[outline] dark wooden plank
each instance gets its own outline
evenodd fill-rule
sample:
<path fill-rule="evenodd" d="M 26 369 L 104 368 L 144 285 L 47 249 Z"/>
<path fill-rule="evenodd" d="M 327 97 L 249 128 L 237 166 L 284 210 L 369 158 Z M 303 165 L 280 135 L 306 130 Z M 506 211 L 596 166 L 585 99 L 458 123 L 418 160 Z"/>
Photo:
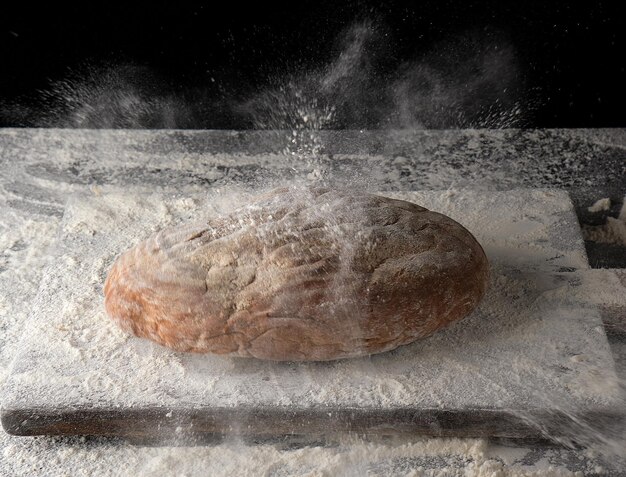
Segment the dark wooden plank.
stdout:
<path fill-rule="evenodd" d="M 341 434 L 356 434 L 364 436 L 492 437 L 525 439 L 558 439 L 561 435 L 571 439 L 572 431 L 576 426 L 593 427 L 606 431 L 612 428 L 621 429 L 625 417 L 617 412 L 611 413 L 590 411 L 584 415 L 573 415 L 557 410 L 552 411 L 538 410 L 520 412 L 495 410 L 456 410 L 397 408 L 388 410 L 357 408 L 325 408 L 309 409 L 287 408 L 256 408 L 215 408 L 193 409 L 140 408 L 100 409 L 3 409 L 1 415 L 2 425 L 9 434 L 20 436 L 51 435 L 90 435 L 122 437 L 137 442 L 169 442 L 173 440 L 188 442 L 220 436 L 232 436 L 263 439 L 290 436 L 305 436 L 310 439 L 331 437 Z"/>

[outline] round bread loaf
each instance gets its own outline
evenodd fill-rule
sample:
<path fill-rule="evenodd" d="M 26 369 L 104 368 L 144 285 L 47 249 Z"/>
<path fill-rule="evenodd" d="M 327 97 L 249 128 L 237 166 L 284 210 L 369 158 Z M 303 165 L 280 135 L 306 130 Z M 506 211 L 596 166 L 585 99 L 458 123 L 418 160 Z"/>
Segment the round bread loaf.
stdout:
<path fill-rule="evenodd" d="M 384 352 L 412 342 L 468 315 L 478 304 L 487 289 L 488 263 L 481 246 L 465 228 L 446 216 L 405 201 L 344 190 L 285 188 L 267 193 L 246 206 L 202 224 L 184 225 L 165 229 L 121 255 L 111 269 L 104 286 L 106 311 L 123 329 L 179 351 L 202 352 L 275 360 L 332 360 Z"/>

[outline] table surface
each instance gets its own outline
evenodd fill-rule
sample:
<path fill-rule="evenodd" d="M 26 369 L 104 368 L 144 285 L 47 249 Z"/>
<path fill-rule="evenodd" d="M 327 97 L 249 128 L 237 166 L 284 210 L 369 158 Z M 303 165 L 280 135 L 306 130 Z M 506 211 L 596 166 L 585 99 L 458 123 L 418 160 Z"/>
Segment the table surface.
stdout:
<path fill-rule="evenodd" d="M 329 185 L 360 184 L 372 190 L 409 190 L 469 187 L 487 190 L 506 190 L 521 187 L 552 187 L 569 191 L 580 214 L 598 198 L 609 197 L 618 200 L 624 196 L 626 167 L 626 130 L 559 130 L 351 131 L 315 133 L 314 139 L 281 131 L 111 131 L 6 129 L 0 131 L 0 263 L 0 382 L 5 380 L 47 260 L 47 247 L 53 242 L 66 199 L 70 193 L 155 192 L 197 193 L 207 189 L 249 184 L 268 186 L 286 181 L 321 181 Z M 505 445 L 482 440 L 400 442 L 396 443 L 327 443 L 299 448 L 282 446 L 278 443 L 224 443 L 191 448 L 137 448 L 117 441 L 93 439 L 13 438 L 0 433 L 0 470 L 9 475 L 87 475 L 96 467 L 101 475 L 117 475 L 121 466 L 141 476 L 165 467 L 190 473 L 206 471 L 207 458 L 214 462 L 216 474 L 231 465 L 274 473 L 305 473 L 307 465 L 330 469 L 339 462 L 381 474 L 422 469 L 506 466 L 532 469 L 547 462 L 560 468 L 592 472 L 607 463 L 589 453 L 526 443 Z M 587 271 L 590 299 L 601 306 L 617 372 L 623 380 L 626 375 L 624 297 L 613 293 L 626 279 L 623 269 Z M 593 288 L 600 278 L 609 285 Z M 228 455 L 230 465 L 217 457 Z"/>

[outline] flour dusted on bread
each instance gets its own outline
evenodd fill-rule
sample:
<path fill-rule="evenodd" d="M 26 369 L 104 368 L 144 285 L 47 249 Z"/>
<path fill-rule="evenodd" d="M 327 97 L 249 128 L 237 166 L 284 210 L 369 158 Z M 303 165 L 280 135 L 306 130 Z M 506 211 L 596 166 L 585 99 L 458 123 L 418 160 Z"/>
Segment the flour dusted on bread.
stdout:
<path fill-rule="evenodd" d="M 232 213 L 201 223 L 167 228 L 118 257 L 105 282 L 105 304 L 108 314 L 127 331 L 180 351 L 204 352 L 274 360 L 332 360 L 384 352 L 412 342 L 466 316 L 477 306 L 487 287 L 488 263 L 481 246 L 467 230 L 449 218 L 408 202 L 351 191 L 314 188 L 284 188 L 271 191 Z"/>

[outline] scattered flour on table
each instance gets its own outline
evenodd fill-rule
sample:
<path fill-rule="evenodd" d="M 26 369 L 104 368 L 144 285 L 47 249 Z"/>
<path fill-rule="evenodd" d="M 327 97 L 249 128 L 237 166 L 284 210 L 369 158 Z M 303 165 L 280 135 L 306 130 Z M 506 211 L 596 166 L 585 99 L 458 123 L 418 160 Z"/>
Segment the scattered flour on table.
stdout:
<path fill-rule="evenodd" d="M 22 186 L 34 184 L 58 198 L 58 211 L 67 193 L 86 190 L 88 183 L 115 184 L 138 191 L 150 192 L 169 184 L 178 189 L 204 191 L 209 183 L 231 179 L 244 180 L 267 171 L 279 175 L 297 165 L 297 161 L 285 162 L 280 155 L 221 154 L 197 153 L 187 150 L 197 132 L 132 131 L 22 130 L 3 129 L 4 158 L 2 185 L 12 180 Z M 445 188 L 452 184 L 489 189 L 561 184 L 565 187 L 604 184 L 607 169 L 600 167 L 598 159 L 607 157 L 600 148 L 624 146 L 623 133 L 616 130 L 588 136 L 589 131 L 504 131 L 417 132 L 419 139 L 407 142 L 416 146 L 396 158 L 400 170 L 384 166 L 386 157 L 354 158 L 357 170 L 371 169 L 378 180 L 377 189 Z M 143 448 L 114 443 L 93 444 L 83 439 L 17 438 L 8 436 L 0 431 L 0 474 L 21 476 L 162 475 L 167 470 L 180 475 L 227 475 L 223 469 L 232 470 L 231 463 L 242 470 L 229 475 L 331 475 L 332 465 L 350 461 L 350 446 L 334 449 L 313 447 L 290 451 L 267 446 L 221 445 L 202 448 Z M 10 216 L 0 201 L 0 242 L 0 268 L 10 260 L 10 265 L 0 278 L 0 382 L 17 347 L 17 339 L 36 293 L 47 257 L 46 248 L 55 235 L 58 218 L 27 213 Z M 503 467 L 491 453 L 469 467 L 467 460 L 475 451 L 459 449 L 432 453 L 442 457 L 438 460 L 418 461 L 411 465 L 410 455 L 414 447 L 410 444 L 400 462 L 409 462 L 406 467 L 398 466 L 396 472 L 372 471 L 371 475 L 536 475 L 586 475 L 608 473 L 589 452 L 562 450 L 538 450 L 534 461 L 531 449 L 513 448 L 510 452 L 526 455 L 525 464 L 513 464 Z M 581 294 L 593 303 L 622 302 L 626 297 L 610 270 L 578 270 L 583 282 L 577 287 L 567 287 L 567 293 Z M 383 469 L 387 447 L 371 447 L 363 460 L 371 459 Z M 298 470 L 300 461 L 312 462 L 319 471 Z M 455 444 L 434 438 L 431 445 L 449 448 Z M 621 345 L 621 369 L 626 371 L 626 345 Z M 458 442 L 470 450 L 476 441 L 465 439 Z M 615 173 L 624 171 L 616 153 Z M 333 165 L 342 170 L 342 157 L 336 157 Z M 238 167 L 252 169 L 254 174 L 240 174 Z M 67 169 L 76 165 L 79 175 L 70 174 Z M 346 168 L 345 176 L 354 177 L 354 171 Z M 361 448 L 351 456 L 364 456 Z M 415 137 L 416 132 L 411 130 L 406 137 Z M 22 269 L 16 276 L 13 272 L 15 267 Z M 153 171 L 160 168 L 164 173 L 157 175 Z M 480 151 L 480 160 L 471 160 Z M 579 470 L 573 474 L 568 469 Z"/>
<path fill-rule="evenodd" d="M 8 374 L 9 365 L 15 354 L 17 342 L 30 311 L 27 305 L 35 298 L 43 270 L 49 259 L 48 248 L 57 237 L 58 219 L 48 220 L 24 219 L 13 212 L 0 213 L 0 386 Z"/>
<path fill-rule="evenodd" d="M 234 441 L 200 447 L 154 447 L 122 446 L 118 443 L 80 439 L 34 438 L 28 444 L 16 440 L 5 447 L 3 455 L 13 476 L 62 476 L 83 477 L 95 475 L 102 477 L 124 474 L 145 477 L 171 475 L 191 477 L 202 476 L 260 476 L 275 477 L 300 476 L 304 477 L 365 476 L 455 476 L 464 477 L 535 476 L 540 477 L 581 476 L 593 473 L 603 476 L 609 472 L 580 452 L 550 451 L 540 457 L 530 448 L 497 445 L 483 439 L 423 439 L 382 443 L 350 438 L 331 444 L 293 448 L 283 448 L 277 445 L 260 444 L 252 445 Z M 32 452 L 38 453 L 38 460 L 32 460 Z M 578 470 L 570 470 L 573 463 Z"/>

